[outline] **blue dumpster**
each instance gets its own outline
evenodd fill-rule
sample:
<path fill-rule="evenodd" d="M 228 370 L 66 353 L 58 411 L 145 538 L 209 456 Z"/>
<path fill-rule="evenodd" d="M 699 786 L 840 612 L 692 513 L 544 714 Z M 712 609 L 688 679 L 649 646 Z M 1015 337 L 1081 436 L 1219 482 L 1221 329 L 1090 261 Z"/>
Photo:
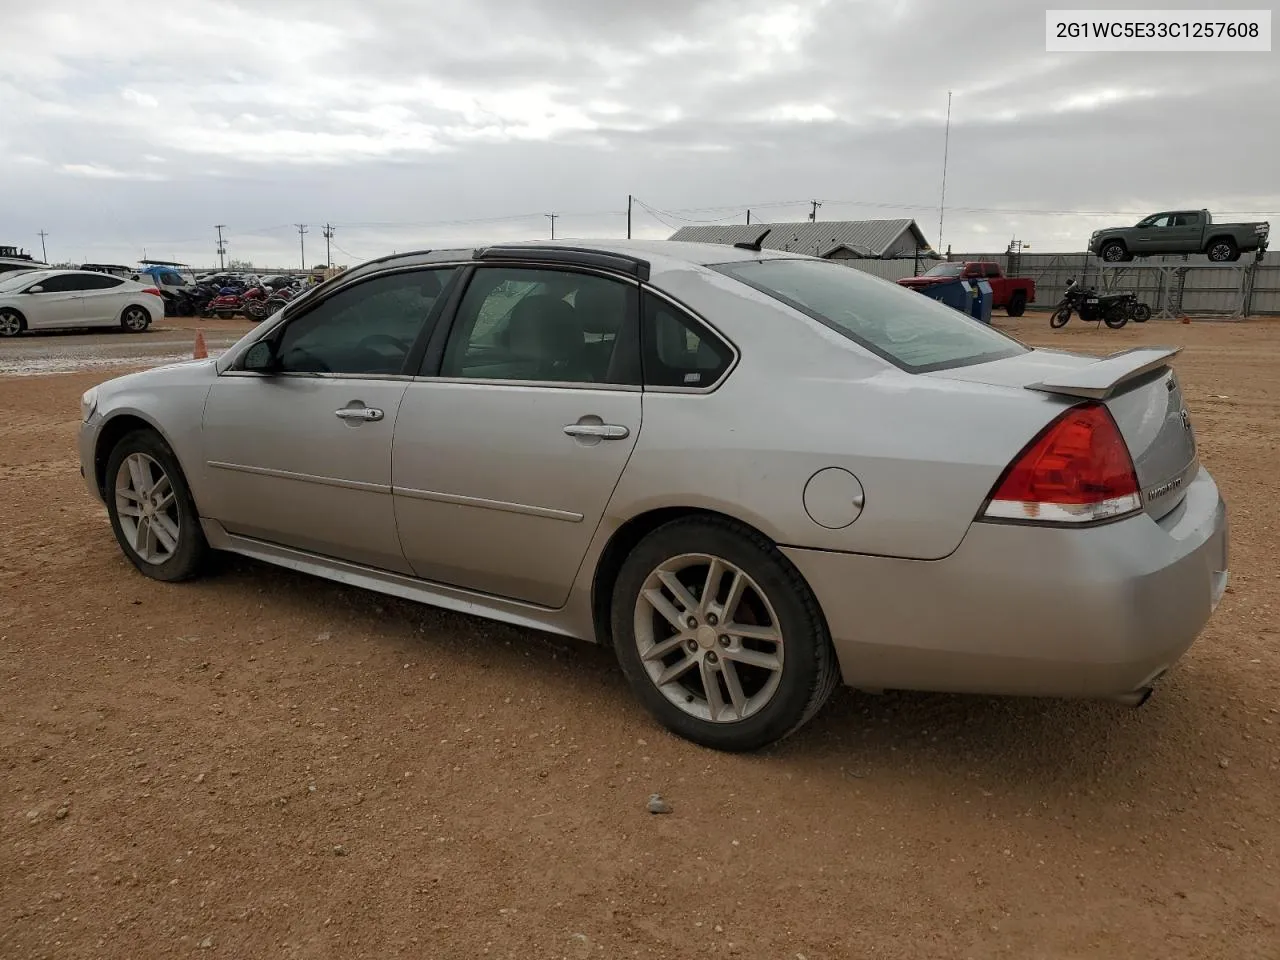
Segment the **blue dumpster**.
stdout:
<path fill-rule="evenodd" d="M 971 296 L 969 284 L 960 278 L 915 289 L 917 292 L 928 297 L 960 311 L 967 313 L 971 312 L 970 302 Z"/>
<path fill-rule="evenodd" d="M 971 316 L 986 324 L 991 325 L 993 293 L 991 284 L 985 280 L 979 280 L 973 284 L 975 288 L 975 294 L 971 302 Z"/>

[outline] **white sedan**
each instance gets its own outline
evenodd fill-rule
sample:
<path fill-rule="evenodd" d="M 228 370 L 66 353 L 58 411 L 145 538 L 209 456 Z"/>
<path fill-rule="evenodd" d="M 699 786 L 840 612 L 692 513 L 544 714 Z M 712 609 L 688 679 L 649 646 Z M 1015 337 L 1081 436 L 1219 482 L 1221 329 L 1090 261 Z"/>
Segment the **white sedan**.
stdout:
<path fill-rule="evenodd" d="M 129 332 L 141 333 L 164 316 L 163 297 L 155 287 L 98 272 L 71 270 L 37 270 L 0 277 L 0 337 L 13 337 L 25 331 L 91 327 L 120 327 Z"/>

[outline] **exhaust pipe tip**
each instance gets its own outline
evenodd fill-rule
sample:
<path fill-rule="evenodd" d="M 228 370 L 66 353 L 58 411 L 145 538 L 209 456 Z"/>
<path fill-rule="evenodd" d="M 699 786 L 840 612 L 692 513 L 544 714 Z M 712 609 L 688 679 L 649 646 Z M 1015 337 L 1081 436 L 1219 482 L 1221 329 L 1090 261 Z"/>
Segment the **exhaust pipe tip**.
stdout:
<path fill-rule="evenodd" d="M 1145 686 L 1129 693 L 1114 696 L 1109 699 L 1113 702 L 1136 709 L 1146 703 L 1150 698 L 1154 691 L 1154 687 L 1150 686 Z"/>

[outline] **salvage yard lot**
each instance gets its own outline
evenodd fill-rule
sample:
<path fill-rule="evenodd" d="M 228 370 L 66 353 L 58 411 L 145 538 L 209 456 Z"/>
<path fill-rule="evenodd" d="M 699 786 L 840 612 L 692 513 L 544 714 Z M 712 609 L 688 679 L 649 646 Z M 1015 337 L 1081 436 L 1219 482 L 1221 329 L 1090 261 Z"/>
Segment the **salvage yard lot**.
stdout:
<path fill-rule="evenodd" d="M 1232 523 L 1232 586 L 1201 639 L 1140 711 L 1107 704 L 839 691 L 817 721 L 773 751 L 754 756 L 717 755 L 659 731 L 629 694 L 608 652 L 361 592 L 234 558 L 193 584 L 167 586 L 137 575 L 112 540 L 105 513 L 83 490 L 74 453 L 79 393 L 125 367 L 31 377 L 0 376 L 0 953 L 1 958 L 278 957 L 972 957 L 1274 958 L 1280 938 L 1280 662 L 1280 322 L 1174 324 L 1156 321 L 1114 332 L 1074 321 L 1060 332 L 1031 316 L 996 322 L 1031 343 L 1099 353 L 1140 344 L 1185 344 L 1178 366 L 1206 462 L 1225 493 Z M 186 351 L 197 321 L 165 322 L 174 333 L 21 340 L 5 349 L 170 338 Z M 644 805 L 660 791 L 675 812 L 652 817 Z M 220 324 L 220 344 L 249 324 Z"/>

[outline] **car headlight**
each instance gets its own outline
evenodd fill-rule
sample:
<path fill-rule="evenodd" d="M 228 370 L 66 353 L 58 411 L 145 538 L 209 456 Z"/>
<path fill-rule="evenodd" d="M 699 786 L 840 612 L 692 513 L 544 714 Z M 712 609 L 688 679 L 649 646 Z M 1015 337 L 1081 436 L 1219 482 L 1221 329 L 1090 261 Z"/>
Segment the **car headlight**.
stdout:
<path fill-rule="evenodd" d="M 95 387 L 82 394 L 80 402 L 82 422 L 86 422 L 92 417 L 96 410 L 98 401 L 97 388 Z"/>

